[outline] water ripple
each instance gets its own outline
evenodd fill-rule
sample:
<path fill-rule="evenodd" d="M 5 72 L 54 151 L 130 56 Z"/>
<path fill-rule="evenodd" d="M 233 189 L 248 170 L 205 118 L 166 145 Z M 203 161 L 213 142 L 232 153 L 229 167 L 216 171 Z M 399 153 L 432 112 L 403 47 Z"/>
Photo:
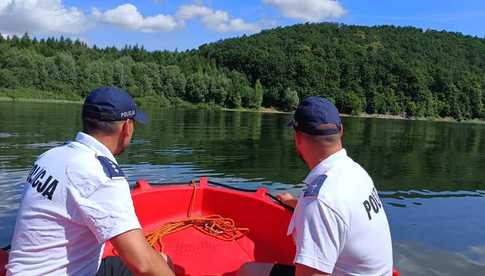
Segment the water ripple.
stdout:
<path fill-rule="evenodd" d="M 0 138 L 9 138 L 15 136 L 17 135 L 14 133 L 4 132 L 0 132 Z"/>
<path fill-rule="evenodd" d="M 474 191 L 447 191 L 435 192 L 428 190 L 411 190 L 407 191 L 392 191 L 380 192 L 379 194 L 381 198 L 398 199 L 408 199 L 431 198 L 443 198 L 464 197 L 481 197 L 485 196 L 485 192 L 480 190 Z"/>

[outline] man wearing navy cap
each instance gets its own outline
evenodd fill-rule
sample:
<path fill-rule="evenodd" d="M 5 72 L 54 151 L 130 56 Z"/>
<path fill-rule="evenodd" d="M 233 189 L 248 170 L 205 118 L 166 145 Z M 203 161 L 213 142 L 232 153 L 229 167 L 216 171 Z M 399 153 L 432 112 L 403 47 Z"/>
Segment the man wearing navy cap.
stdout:
<path fill-rule="evenodd" d="M 288 235 L 292 235 L 296 245 L 295 266 L 290 266 L 254 263 L 245 265 L 241 270 L 240 275 L 297 275 L 301 276 L 312 275 L 364 275 L 368 276 L 383 275 L 392 275 L 392 246 L 389 226 L 383 207 L 372 180 L 365 170 L 348 156 L 342 145 L 343 126 L 337 108 L 327 99 L 320 97 L 308 97 L 300 103 L 290 124 L 295 130 L 294 139 L 297 152 L 311 171 L 304 180 L 305 187 L 298 200 L 288 193 L 278 195 L 279 199 L 295 208 L 288 230 Z"/>
<path fill-rule="evenodd" d="M 147 244 L 134 210 L 128 183 L 114 156 L 121 154 L 130 143 L 135 126 L 134 121 L 148 123 L 148 117 L 137 108 L 131 96 L 125 91 L 112 87 L 94 89 L 85 100 L 82 111 L 83 131 L 78 133 L 74 141 L 52 149 L 39 156 L 26 179 L 24 195 L 18 213 L 6 275 L 130 275 L 130 271 L 142 275 L 174 275 L 163 257 Z M 110 240 L 122 260 L 114 258 L 101 262 L 105 242 Z"/>

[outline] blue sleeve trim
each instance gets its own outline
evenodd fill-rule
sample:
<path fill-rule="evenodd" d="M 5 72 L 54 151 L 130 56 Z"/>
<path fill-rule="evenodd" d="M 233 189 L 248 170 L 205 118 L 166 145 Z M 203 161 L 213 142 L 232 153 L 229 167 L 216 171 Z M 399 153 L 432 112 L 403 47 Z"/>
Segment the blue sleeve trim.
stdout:
<path fill-rule="evenodd" d="M 327 177 L 326 175 L 319 175 L 312 183 L 308 184 L 307 184 L 306 188 L 304 191 L 304 197 L 313 197 L 318 196 L 320 190 Z"/>
<path fill-rule="evenodd" d="M 125 176 L 123 172 L 119 166 L 108 158 L 104 156 L 97 156 L 97 158 L 101 164 L 106 175 L 111 178 L 118 177 L 123 177 Z"/>

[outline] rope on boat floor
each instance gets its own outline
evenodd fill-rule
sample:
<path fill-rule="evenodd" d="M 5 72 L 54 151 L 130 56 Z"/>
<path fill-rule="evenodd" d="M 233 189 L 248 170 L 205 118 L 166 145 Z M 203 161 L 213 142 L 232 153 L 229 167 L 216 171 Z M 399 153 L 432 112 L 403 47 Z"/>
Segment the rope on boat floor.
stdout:
<path fill-rule="evenodd" d="M 191 185 L 193 188 L 191 200 L 187 214 L 187 218 L 179 221 L 171 222 L 166 223 L 158 229 L 152 232 L 146 236 L 147 242 L 155 249 L 157 244 L 162 252 L 163 250 L 162 238 L 167 235 L 181 231 L 188 228 L 193 227 L 203 233 L 220 240 L 229 241 L 233 241 L 242 238 L 250 230 L 246 228 L 237 227 L 233 219 L 223 217 L 217 214 L 203 217 L 192 217 L 192 210 L 197 194 L 197 183 L 192 179 Z"/>

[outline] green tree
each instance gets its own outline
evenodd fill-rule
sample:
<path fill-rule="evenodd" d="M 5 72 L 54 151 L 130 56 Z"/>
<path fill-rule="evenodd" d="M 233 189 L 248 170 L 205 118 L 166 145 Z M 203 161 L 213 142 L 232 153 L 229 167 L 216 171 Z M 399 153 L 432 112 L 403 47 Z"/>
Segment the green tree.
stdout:
<path fill-rule="evenodd" d="M 337 102 L 336 105 L 339 111 L 343 113 L 352 114 L 356 115 L 357 114 L 361 113 L 364 109 L 364 102 L 362 98 L 354 92 L 350 91 L 348 92 L 342 94 L 342 95 Z"/>
<path fill-rule="evenodd" d="M 261 107 L 263 100 L 263 96 L 264 92 L 263 87 L 261 83 L 258 78 L 255 84 L 254 91 L 250 100 L 249 107 L 252 108 L 257 108 Z"/>
<path fill-rule="evenodd" d="M 208 85 L 207 85 L 205 76 L 200 71 L 189 76 L 187 80 L 186 89 L 186 96 L 187 100 L 188 100 L 195 103 L 201 102 L 205 102 L 207 96 L 209 91 L 208 90 Z"/>
<path fill-rule="evenodd" d="M 214 77 L 210 80 L 209 95 L 210 100 L 220 105 L 224 105 L 225 102 L 227 97 L 227 92 L 230 86 L 230 80 L 226 78 L 226 77 L 222 75 L 217 75 L 219 76 Z"/>
<path fill-rule="evenodd" d="M 0 37 L 0 88 L 48 91 L 65 95 L 65 91 L 72 91 L 79 96 L 83 96 L 97 86 L 114 85 L 121 87 L 143 100 L 167 97 L 173 102 L 182 99 L 196 103 L 209 102 L 223 106 L 257 108 L 262 105 L 291 111 L 298 96 L 302 98 L 312 95 L 321 95 L 333 100 L 343 112 L 356 114 L 361 112 L 405 114 L 414 116 L 468 118 L 485 118 L 484 106 L 485 96 L 485 39 L 453 33 L 433 31 L 410 27 L 381 26 L 371 27 L 326 23 L 314 24 L 302 24 L 265 31 L 254 35 L 224 40 L 203 45 L 199 49 L 181 52 L 157 51 L 150 52 L 138 45 L 127 46 L 120 50 L 114 47 L 90 47 L 83 42 L 62 37 L 54 38 L 31 39 L 27 33 L 22 36 Z"/>
<path fill-rule="evenodd" d="M 7 69 L 0 69 L 0 86 L 3 88 L 9 88 L 11 89 L 16 88 L 18 81 L 18 80 L 14 73 L 11 71 Z"/>
<path fill-rule="evenodd" d="M 254 102 L 253 103 L 255 93 L 253 88 L 252 88 L 248 86 L 243 86 L 241 92 L 241 98 L 242 106 L 248 108 L 253 108 Z"/>
<path fill-rule="evenodd" d="M 290 88 L 286 88 L 282 93 L 281 98 L 281 102 L 283 110 L 288 111 L 290 111 L 295 110 L 298 105 L 299 101 L 299 97 L 297 92 Z"/>

